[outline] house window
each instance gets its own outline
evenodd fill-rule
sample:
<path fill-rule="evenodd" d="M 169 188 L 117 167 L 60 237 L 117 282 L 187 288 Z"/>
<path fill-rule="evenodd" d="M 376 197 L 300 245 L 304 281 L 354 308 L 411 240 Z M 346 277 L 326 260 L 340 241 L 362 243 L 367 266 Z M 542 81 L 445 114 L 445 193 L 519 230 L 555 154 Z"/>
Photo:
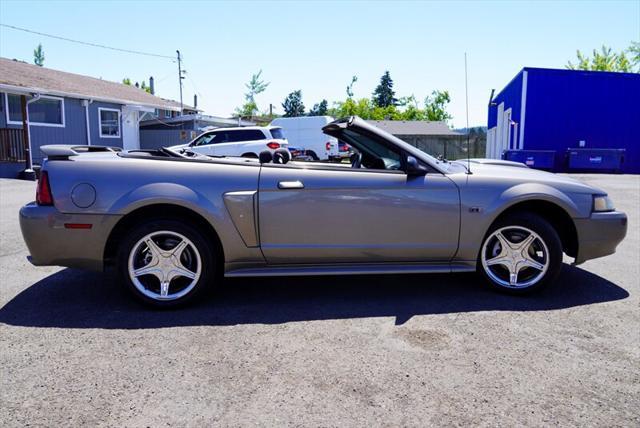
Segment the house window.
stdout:
<path fill-rule="evenodd" d="M 165 110 L 164 113 L 164 117 L 167 118 L 171 118 L 172 116 L 172 111 L 170 110 Z"/>
<path fill-rule="evenodd" d="M 64 101 L 62 98 L 46 96 L 41 96 L 38 100 L 30 102 L 28 106 L 29 110 L 29 122 L 31 125 L 65 127 Z M 7 122 L 10 124 L 22 124 L 21 96 L 13 94 L 6 94 L 7 108 Z"/>
<path fill-rule="evenodd" d="M 116 109 L 102 108 L 98 108 L 99 116 L 99 120 L 100 138 L 120 138 L 120 111 Z"/>

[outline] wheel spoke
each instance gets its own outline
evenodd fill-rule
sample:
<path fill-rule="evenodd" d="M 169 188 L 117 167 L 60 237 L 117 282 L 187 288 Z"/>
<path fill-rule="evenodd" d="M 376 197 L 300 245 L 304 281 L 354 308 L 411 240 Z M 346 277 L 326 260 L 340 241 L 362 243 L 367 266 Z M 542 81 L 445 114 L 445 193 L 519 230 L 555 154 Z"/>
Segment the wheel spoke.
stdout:
<path fill-rule="evenodd" d="M 133 271 L 133 273 L 135 277 L 139 277 L 145 275 L 152 275 L 156 276 L 161 282 L 163 280 L 164 276 L 162 269 L 154 265 L 151 266 L 149 265 L 142 267 Z"/>
<path fill-rule="evenodd" d="M 161 281 L 160 295 L 165 298 L 168 294 L 169 290 L 170 281 Z"/>
<path fill-rule="evenodd" d="M 518 272 L 510 272 L 510 285 L 514 286 L 517 285 Z"/>
<path fill-rule="evenodd" d="M 509 250 L 509 249 L 513 249 L 515 244 L 514 244 L 507 239 L 501 232 L 497 232 L 495 235 L 496 239 L 500 242 L 502 249 L 505 252 Z"/>
<path fill-rule="evenodd" d="M 185 240 L 183 240 L 178 244 L 171 250 L 171 254 L 175 259 L 176 260 L 180 260 L 182 254 L 185 249 L 187 248 L 188 244 Z"/>
<path fill-rule="evenodd" d="M 162 256 L 165 251 L 160 248 L 151 238 L 149 238 L 144 241 L 153 257 L 158 258 Z"/>
<path fill-rule="evenodd" d="M 531 234 L 525 239 L 517 244 L 517 249 L 522 252 L 523 255 L 527 252 L 531 244 L 535 241 L 536 237 L 532 234 Z"/>
<path fill-rule="evenodd" d="M 169 273 L 169 277 L 170 276 L 172 280 L 173 278 L 182 276 L 190 279 L 194 279 L 196 277 L 196 273 L 182 266 L 174 266 Z"/>
<path fill-rule="evenodd" d="M 530 267 L 541 271 L 544 269 L 545 265 L 535 260 L 530 256 L 527 254 L 526 256 L 525 254 L 525 259 L 521 263 L 522 268 L 526 267 Z"/>
<path fill-rule="evenodd" d="M 504 255 L 499 255 L 495 257 L 486 261 L 486 265 L 489 266 L 498 265 L 502 265 L 506 267 L 508 269 L 510 269 L 511 265 L 511 260 L 508 256 Z"/>

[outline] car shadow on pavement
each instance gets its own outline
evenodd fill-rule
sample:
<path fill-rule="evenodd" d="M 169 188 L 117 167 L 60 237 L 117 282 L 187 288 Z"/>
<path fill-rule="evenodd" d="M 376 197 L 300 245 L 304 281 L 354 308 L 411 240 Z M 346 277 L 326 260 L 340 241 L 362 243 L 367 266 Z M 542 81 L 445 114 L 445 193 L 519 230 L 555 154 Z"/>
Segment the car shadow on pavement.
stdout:
<path fill-rule="evenodd" d="M 113 275 L 65 269 L 30 286 L 0 309 L 0 322 L 10 325 L 36 327 L 125 329 L 135 329 L 201 325 L 274 324 L 300 321 L 394 316 L 399 326 L 415 315 L 440 314 L 479 311 L 528 311 L 553 310 L 618 300 L 628 297 L 628 292 L 610 281 L 580 268 L 565 265 L 557 283 L 534 296 L 508 296 L 491 291 L 476 274 L 351 276 L 227 279 L 213 296 L 206 296 L 200 301 L 181 309 L 160 311 L 149 309 L 138 304 L 119 286 Z"/>

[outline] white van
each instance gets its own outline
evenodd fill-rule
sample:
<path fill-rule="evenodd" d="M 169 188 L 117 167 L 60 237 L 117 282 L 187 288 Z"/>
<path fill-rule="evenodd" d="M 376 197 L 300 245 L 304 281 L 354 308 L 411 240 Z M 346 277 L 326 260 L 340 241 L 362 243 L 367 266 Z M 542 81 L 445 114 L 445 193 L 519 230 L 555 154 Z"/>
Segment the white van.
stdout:
<path fill-rule="evenodd" d="M 340 155 L 338 140 L 332 137 L 325 135 L 322 131 L 323 127 L 334 120 L 331 116 L 314 116 L 308 117 L 304 116 L 302 117 L 278 118 L 273 120 L 269 126 L 277 126 L 282 128 L 289 144 L 290 150 L 297 149 L 303 152 L 314 160 L 338 159 Z"/>

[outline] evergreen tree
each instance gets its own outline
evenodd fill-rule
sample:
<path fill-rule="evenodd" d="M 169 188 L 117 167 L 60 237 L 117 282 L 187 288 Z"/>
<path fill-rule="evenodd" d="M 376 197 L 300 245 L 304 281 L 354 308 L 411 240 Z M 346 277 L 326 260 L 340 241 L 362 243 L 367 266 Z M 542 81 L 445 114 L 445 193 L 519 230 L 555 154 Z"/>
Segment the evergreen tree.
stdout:
<path fill-rule="evenodd" d="M 284 117 L 296 117 L 305 115 L 305 107 L 302 101 L 302 94 L 301 90 L 297 90 L 290 93 L 282 104 L 284 111 Z"/>
<path fill-rule="evenodd" d="M 393 90 L 393 82 L 390 76 L 389 71 L 385 71 L 383 75 L 380 80 L 380 84 L 376 88 L 373 94 L 373 100 L 374 104 L 378 107 L 386 107 L 393 106 L 397 105 L 398 100 L 395 97 L 395 93 Z"/>
<path fill-rule="evenodd" d="M 42 67 L 45 59 L 44 51 L 41 44 L 38 44 L 37 48 L 33 51 L 34 57 L 34 64 Z"/>
<path fill-rule="evenodd" d="M 309 112 L 308 116 L 324 116 L 328 114 L 328 101 L 324 98 L 319 104 L 315 104 L 311 110 Z"/>

